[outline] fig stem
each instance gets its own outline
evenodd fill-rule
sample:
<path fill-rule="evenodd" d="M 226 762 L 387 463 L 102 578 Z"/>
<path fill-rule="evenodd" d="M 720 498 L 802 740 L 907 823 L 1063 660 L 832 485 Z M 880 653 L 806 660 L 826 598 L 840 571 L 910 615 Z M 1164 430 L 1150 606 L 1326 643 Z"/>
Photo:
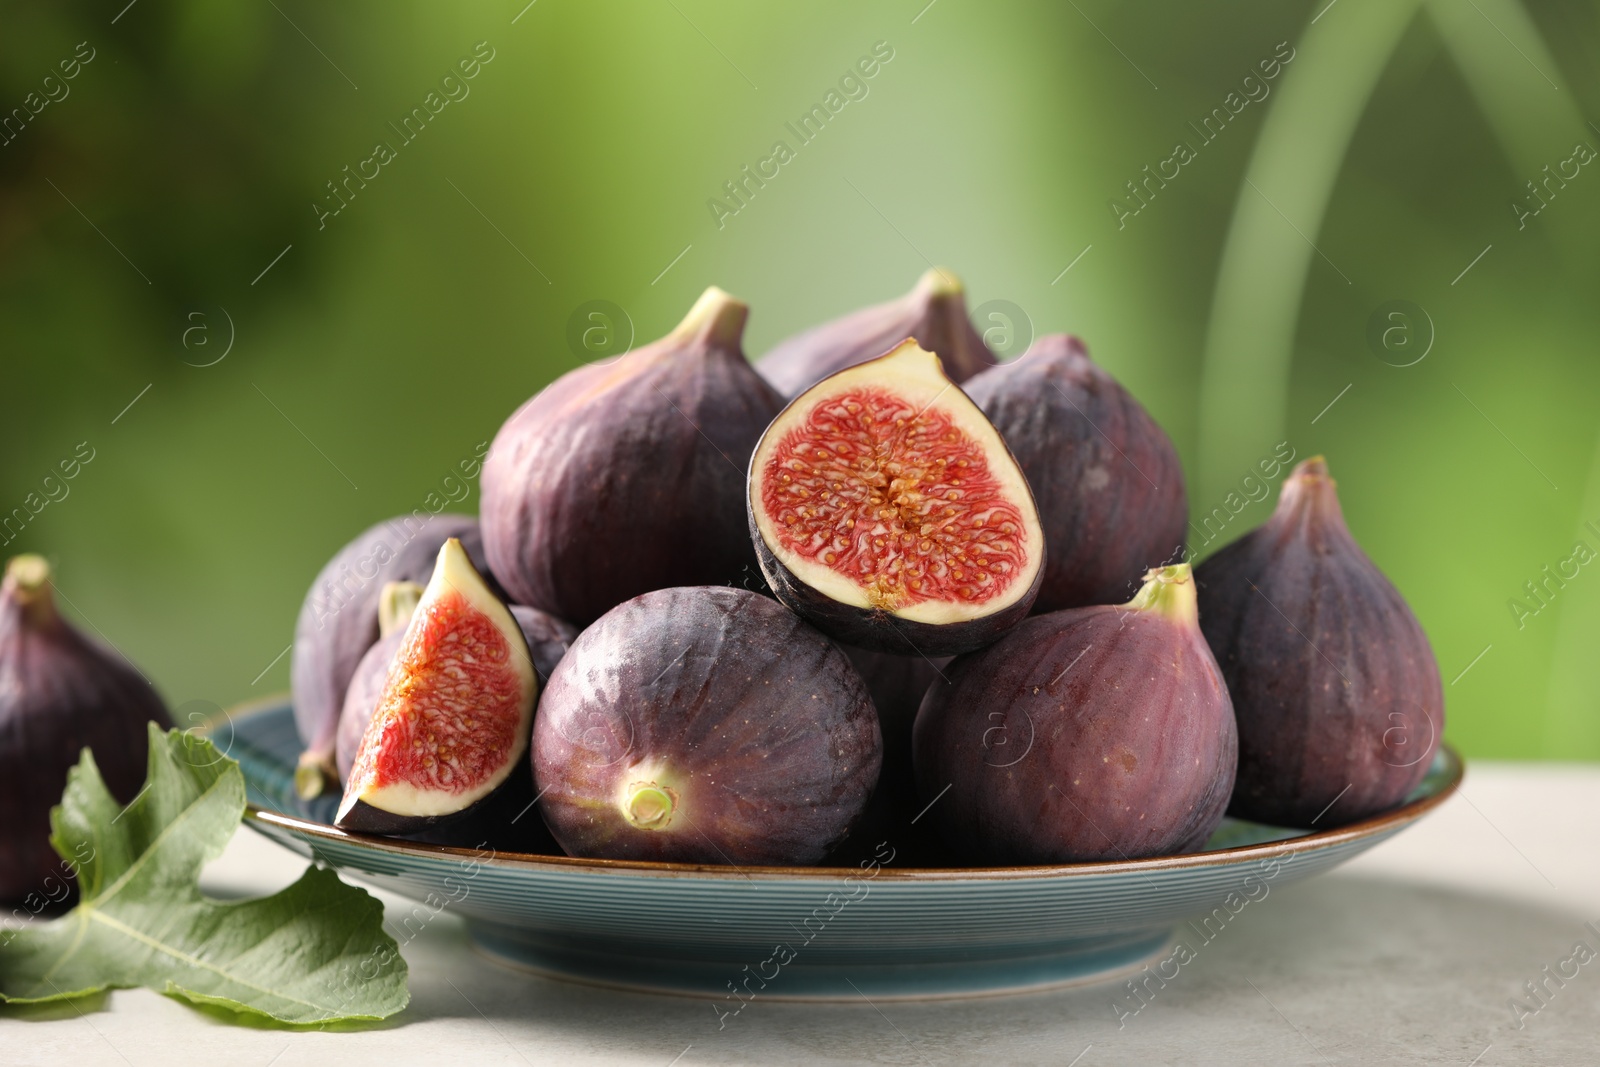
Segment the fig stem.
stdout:
<path fill-rule="evenodd" d="M 964 293 L 963 283 L 954 273 L 944 268 L 934 267 L 926 271 L 918 280 L 917 288 L 931 296 L 958 296 Z"/>
<path fill-rule="evenodd" d="M 380 636 L 386 637 L 405 628 L 408 624 L 424 592 L 423 586 L 414 582 L 388 582 L 381 588 L 378 613 Z"/>
<path fill-rule="evenodd" d="M 633 786 L 624 812 L 631 824 L 640 829 L 659 830 L 664 828 L 670 820 L 676 804 L 676 798 L 673 792 L 654 783 L 644 783 Z"/>
<path fill-rule="evenodd" d="M 25 618 L 34 625 L 48 623 L 57 617 L 51 592 L 52 568 L 44 556 L 25 552 L 8 561 L 0 594 L 10 599 L 21 608 Z"/>
<path fill-rule="evenodd" d="M 330 753 L 309 750 L 301 754 L 293 778 L 296 795 L 304 800 L 311 800 L 323 794 L 330 784 L 337 784 L 337 771 Z"/>
<path fill-rule="evenodd" d="M 740 344 L 748 313 L 748 305 L 715 286 L 708 287 L 673 332 L 677 338 L 695 338 L 723 347 L 737 348 Z"/>
<path fill-rule="evenodd" d="M 1154 612 L 1189 626 L 1198 627 L 1198 615 L 1196 591 L 1189 563 L 1181 563 L 1150 570 L 1145 575 L 1145 583 L 1127 606 L 1133 610 Z"/>

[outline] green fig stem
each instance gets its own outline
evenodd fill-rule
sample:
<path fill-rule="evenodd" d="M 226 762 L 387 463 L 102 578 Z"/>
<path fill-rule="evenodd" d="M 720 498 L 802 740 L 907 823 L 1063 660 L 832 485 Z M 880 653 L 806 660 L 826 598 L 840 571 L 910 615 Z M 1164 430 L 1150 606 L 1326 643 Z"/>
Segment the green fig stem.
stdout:
<path fill-rule="evenodd" d="M 44 556 L 25 552 L 8 561 L 0 594 L 16 603 L 30 624 L 37 626 L 51 623 L 57 619 L 52 592 L 52 568 Z"/>
<path fill-rule="evenodd" d="M 633 785 L 624 810 L 625 816 L 632 825 L 640 829 L 661 830 L 666 828 L 675 809 L 677 800 L 675 793 L 671 790 L 652 782 Z"/>
<path fill-rule="evenodd" d="M 423 586 L 414 582 L 403 581 L 386 583 L 381 589 L 378 612 L 380 635 L 386 637 L 402 630 L 408 625 L 423 594 Z"/>
<path fill-rule="evenodd" d="M 1151 611 L 1192 627 L 1198 627 L 1197 595 L 1190 566 L 1187 562 L 1149 570 L 1145 576 L 1145 583 L 1126 607 L 1140 611 Z"/>
<path fill-rule="evenodd" d="M 295 793 L 303 800 L 311 800 L 321 795 L 329 786 L 337 785 L 337 769 L 334 763 L 332 753 L 308 750 L 300 756 L 293 778 Z"/>
<path fill-rule="evenodd" d="M 1325 525 L 1329 523 L 1342 527 L 1344 521 L 1336 490 L 1337 483 L 1329 474 L 1327 463 L 1323 456 L 1317 455 L 1300 462 L 1283 482 L 1278 503 L 1274 512 L 1274 519 L 1280 522 L 1311 522 Z"/>
<path fill-rule="evenodd" d="M 680 339 L 696 339 L 722 347 L 739 348 L 748 314 L 748 305 L 715 286 L 707 288 L 673 332 L 673 336 Z"/>
<path fill-rule="evenodd" d="M 960 279 L 952 272 L 944 268 L 934 267 L 923 273 L 917 282 L 916 289 L 930 296 L 960 296 L 964 294 L 964 286 Z"/>

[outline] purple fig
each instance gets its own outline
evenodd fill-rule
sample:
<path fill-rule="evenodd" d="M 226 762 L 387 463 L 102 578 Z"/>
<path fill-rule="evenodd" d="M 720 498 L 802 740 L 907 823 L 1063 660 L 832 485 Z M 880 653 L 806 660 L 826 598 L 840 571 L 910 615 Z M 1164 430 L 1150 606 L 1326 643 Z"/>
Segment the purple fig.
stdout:
<path fill-rule="evenodd" d="M 865 806 L 878 776 L 882 746 L 875 712 L 862 680 L 842 651 L 777 603 L 759 594 L 727 587 L 689 587 L 650 592 L 619 605 L 581 633 L 552 675 L 538 710 L 532 747 L 534 775 L 546 824 L 566 851 L 575 856 L 737 865 L 814 863 L 847 833 Z"/>
<path fill-rule="evenodd" d="M 1146 411 L 1109 373 L 1092 361 L 1079 338 L 1058 333 L 1037 339 L 1023 358 L 985 370 L 962 386 L 1000 433 L 1019 462 L 1037 500 L 1049 556 L 1034 613 L 1124 601 L 1147 570 L 1182 557 L 1188 513 L 1183 471 L 1172 441 Z"/>
<path fill-rule="evenodd" d="M 1197 569 L 1203 627 L 1232 693 L 1240 737 L 1239 771 L 1229 814 L 1281 826 L 1330 828 L 1359 820 L 1399 805 L 1427 773 L 1445 725 L 1441 678 L 1427 637 L 1402 596 L 1360 549 L 1347 528 L 1324 459 L 1319 456 L 1303 461 L 1283 483 L 1277 508 L 1265 524 L 1219 550 Z"/>
<path fill-rule="evenodd" d="M 484 555 L 477 522 L 468 516 L 447 514 L 403 516 L 374 525 L 339 551 L 317 575 L 302 605 L 297 622 L 291 662 L 291 684 L 296 726 L 305 749 L 295 776 L 296 790 L 306 800 L 339 783 L 335 761 L 338 724 L 345 696 L 361 658 L 380 637 L 377 610 L 382 587 L 388 581 L 428 582 L 441 545 L 450 537 L 460 538 L 479 569 L 483 570 Z"/>
<path fill-rule="evenodd" d="M 866 684 L 877 712 L 883 743 L 883 758 L 877 786 L 869 803 L 847 839 L 825 858 L 822 865 L 851 867 L 873 855 L 879 843 L 887 841 L 894 847 L 897 867 L 949 866 L 950 858 L 931 821 L 916 818 L 924 805 L 917 795 L 912 756 L 912 727 L 923 697 L 931 685 L 942 679 L 949 657 L 929 659 L 915 655 L 905 656 L 841 646 Z"/>
<path fill-rule="evenodd" d="M 413 582 L 386 583 L 382 591 L 379 608 L 380 638 L 363 657 L 350 684 L 341 713 L 336 748 L 337 765 L 341 783 L 346 782 L 358 748 L 381 697 L 391 666 L 405 638 L 405 631 L 423 592 L 423 587 Z M 534 669 L 541 682 L 545 681 L 577 634 L 577 628 L 536 609 L 513 605 L 508 608 L 524 636 Z"/>
<path fill-rule="evenodd" d="M 38 555 L 20 555 L 9 560 L 0 589 L 0 812 L 4 812 L 4 830 L 0 834 L 0 900 L 59 901 L 66 899 L 76 869 L 61 859 L 51 847 L 51 808 L 59 802 L 69 774 L 85 748 L 90 750 L 109 789 L 123 803 L 131 802 L 145 781 L 149 722 L 170 729 L 169 711 L 150 683 L 117 654 L 88 639 L 56 612 L 50 564 Z"/>
<path fill-rule="evenodd" d="M 755 573 L 755 555 L 742 525 L 742 477 L 755 442 L 781 406 L 781 400 L 750 366 L 739 347 L 748 307 L 717 288 L 710 288 L 671 335 L 609 362 L 591 364 L 566 374 L 519 408 L 497 434 L 483 468 L 480 505 L 488 561 L 513 598 L 584 627 L 618 603 L 650 590 L 681 585 L 735 583 Z"/>
<path fill-rule="evenodd" d="M 1030 618 L 994 645 L 958 659 L 947 669 L 950 683 L 931 686 L 914 725 L 914 752 L 918 786 L 932 818 L 953 846 L 972 860 L 998 864 L 1043 864 L 1121 860 L 1199 850 L 1222 819 L 1233 784 L 1238 742 L 1228 692 L 1197 622 L 1195 586 L 1187 564 L 1153 570 L 1129 604 L 1071 609 Z"/>
<path fill-rule="evenodd" d="M 834 373 L 882 355 L 903 339 L 913 338 L 925 349 L 938 355 L 948 376 L 958 384 L 996 362 L 968 318 L 962 283 L 949 271 L 937 268 L 926 271 L 908 294 L 886 303 L 864 308 L 781 341 L 756 363 L 756 369 L 784 396 L 792 399 Z"/>
<path fill-rule="evenodd" d="M 374 712 L 358 746 L 334 824 L 342 829 L 385 834 L 414 832 L 447 819 L 463 817 L 507 781 L 525 757 L 539 685 L 522 633 L 509 611 L 474 568 L 460 541 L 452 537 L 441 548 L 433 574 L 415 609 L 388 672 Z"/>
<path fill-rule="evenodd" d="M 975 405 L 943 373 L 938 357 L 908 339 L 880 358 L 839 371 L 792 401 L 764 433 L 750 464 L 748 503 L 751 533 L 763 573 L 779 600 L 841 644 L 906 655 L 949 656 L 990 643 L 1028 614 L 1043 574 L 1045 544 L 1033 498 L 1022 472 L 1000 436 Z"/>

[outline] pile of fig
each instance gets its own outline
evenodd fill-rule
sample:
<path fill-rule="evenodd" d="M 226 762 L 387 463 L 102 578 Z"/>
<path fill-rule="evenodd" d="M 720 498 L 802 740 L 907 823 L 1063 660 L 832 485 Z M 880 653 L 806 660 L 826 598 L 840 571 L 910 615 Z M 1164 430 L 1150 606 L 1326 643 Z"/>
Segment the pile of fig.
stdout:
<path fill-rule="evenodd" d="M 1416 617 L 1350 536 L 1321 458 L 1295 469 L 1270 520 L 1191 570 L 1185 545 L 1188 500 L 1177 450 L 1148 412 L 1072 335 L 1041 336 L 1024 356 L 999 362 L 969 321 L 959 280 L 937 269 L 902 296 L 788 338 L 752 365 L 741 347 L 748 306 L 712 287 L 665 338 L 561 376 L 510 414 L 483 461 L 480 514 L 382 522 L 343 547 L 312 584 L 296 632 L 292 688 L 305 752 L 296 781 L 303 797 L 338 791 L 336 825 L 348 831 L 602 859 L 744 866 L 846 864 L 887 842 L 915 866 L 1062 865 L 1200 851 L 1226 816 L 1316 830 L 1365 819 L 1403 803 L 1428 771 L 1444 724 L 1438 669 Z"/>

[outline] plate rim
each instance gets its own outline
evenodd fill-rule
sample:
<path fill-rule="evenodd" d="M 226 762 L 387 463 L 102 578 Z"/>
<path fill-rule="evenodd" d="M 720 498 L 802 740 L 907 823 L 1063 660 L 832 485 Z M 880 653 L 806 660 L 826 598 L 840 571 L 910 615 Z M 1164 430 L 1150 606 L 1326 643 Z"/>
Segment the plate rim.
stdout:
<path fill-rule="evenodd" d="M 1441 742 L 1438 752 L 1445 757 L 1447 778 L 1436 792 L 1388 811 L 1344 826 L 1266 842 L 1188 854 L 1069 864 L 957 868 L 896 868 L 883 863 L 869 878 L 899 883 L 1032 881 L 1171 871 L 1199 867 L 1224 867 L 1269 860 L 1286 861 L 1288 853 L 1315 852 L 1394 832 L 1421 818 L 1455 794 L 1465 778 L 1466 762 L 1449 742 Z M 330 825 L 269 810 L 247 802 L 244 820 L 318 841 L 335 842 L 393 855 L 469 861 L 510 870 L 543 870 L 566 873 L 603 872 L 640 877 L 694 878 L 701 880 L 833 881 L 862 874 L 863 867 L 724 865 L 553 856 L 474 849 L 343 831 Z M 233 724 L 293 704 L 286 691 L 237 704 L 206 720 L 204 726 L 222 722 Z"/>

